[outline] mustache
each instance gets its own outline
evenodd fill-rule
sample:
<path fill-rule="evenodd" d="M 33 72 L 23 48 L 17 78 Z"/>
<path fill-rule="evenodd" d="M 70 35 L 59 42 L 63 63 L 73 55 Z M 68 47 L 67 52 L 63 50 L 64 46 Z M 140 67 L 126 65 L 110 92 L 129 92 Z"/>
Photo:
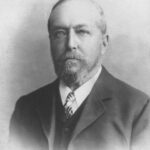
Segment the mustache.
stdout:
<path fill-rule="evenodd" d="M 82 60 L 83 58 L 84 57 L 80 54 L 75 52 L 68 52 L 70 53 L 66 53 L 62 55 L 59 59 L 60 61 L 64 61 L 68 59 L 73 59 Z"/>

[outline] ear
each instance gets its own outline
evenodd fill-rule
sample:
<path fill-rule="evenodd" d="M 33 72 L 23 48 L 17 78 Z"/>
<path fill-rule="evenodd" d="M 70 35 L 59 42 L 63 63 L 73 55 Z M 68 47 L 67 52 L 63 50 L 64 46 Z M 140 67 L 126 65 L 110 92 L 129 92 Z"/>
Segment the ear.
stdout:
<path fill-rule="evenodd" d="M 110 35 L 107 34 L 103 35 L 103 46 L 106 47 L 108 46 L 109 40 L 109 36 Z"/>
<path fill-rule="evenodd" d="M 109 43 L 109 35 L 108 34 L 104 34 L 102 38 L 103 40 L 102 45 L 103 47 L 101 52 L 103 56 L 104 52 L 105 53 Z"/>

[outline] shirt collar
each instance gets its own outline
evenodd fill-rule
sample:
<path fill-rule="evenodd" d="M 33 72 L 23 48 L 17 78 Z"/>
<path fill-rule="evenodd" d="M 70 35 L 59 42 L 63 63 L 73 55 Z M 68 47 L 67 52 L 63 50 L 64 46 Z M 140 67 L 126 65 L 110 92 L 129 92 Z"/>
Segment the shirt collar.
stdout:
<path fill-rule="evenodd" d="M 74 92 L 76 99 L 78 107 L 79 107 L 86 98 L 90 93 L 93 87 L 101 72 L 102 68 L 103 67 L 100 67 L 96 74 L 90 79 L 74 91 Z M 59 85 L 59 90 L 61 98 L 62 104 L 64 105 L 66 99 L 68 94 L 72 91 L 69 87 L 65 85 L 65 84 L 61 79 Z"/>

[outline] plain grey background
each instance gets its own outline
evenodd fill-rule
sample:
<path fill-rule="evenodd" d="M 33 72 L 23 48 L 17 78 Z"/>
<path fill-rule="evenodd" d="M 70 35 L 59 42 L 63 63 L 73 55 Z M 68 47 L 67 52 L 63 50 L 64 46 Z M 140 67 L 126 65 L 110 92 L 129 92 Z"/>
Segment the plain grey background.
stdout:
<path fill-rule="evenodd" d="M 1 150 L 7 138 L 9 121 L 16 101 L 21 95 L 26 94 L 50 82 L 56 78 L 53 67 L 52 61 L 50 55 L 50 50 L 47 28 L 47 20 L 53 3 L 55 3 L 55 0 L 0 0 L 0 148 Z M 150 0 L 98 0 L 102 6 L 104 10 L 108 26 L 108 29 L 110 37 L 110 45 L 105 58 L 104 63 L 111 73 L 133 86 L 145 92 L 150 95 Z"/>

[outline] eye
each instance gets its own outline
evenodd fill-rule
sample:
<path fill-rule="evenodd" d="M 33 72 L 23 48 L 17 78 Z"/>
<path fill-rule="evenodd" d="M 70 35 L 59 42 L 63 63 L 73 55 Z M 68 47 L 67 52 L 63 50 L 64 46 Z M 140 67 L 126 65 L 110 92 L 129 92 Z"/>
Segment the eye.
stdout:
<path fill-rule="evenodd" d="M 87 30 L 83 29 L 80 29 L 76 31 L 77 33 L 78 34 L 83 36 L 84 35 L 89 34 L 91 33 Z"/>
<path fill-rule="evenodd" d="M 67 33 L 65 30 L 61 29 L 54 31 L 53 36 L 55 39 L 62 39 L 66 37 Z"/>

